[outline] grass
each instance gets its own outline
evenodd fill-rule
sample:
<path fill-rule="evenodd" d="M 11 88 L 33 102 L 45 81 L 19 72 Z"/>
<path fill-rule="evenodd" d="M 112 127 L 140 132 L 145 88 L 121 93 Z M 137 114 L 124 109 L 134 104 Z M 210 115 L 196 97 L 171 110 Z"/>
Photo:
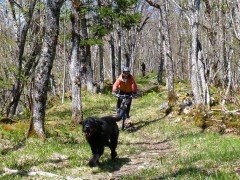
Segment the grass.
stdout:
<path fill-rule="evenodd" d="M 99 167 L 91 168 L 87 165 L 91 155 L 91 150 L 83 135 L 81 126 L 72 126 L 70 122 L 71 114 L 71 104 L 70 100 L 66 100 L 64 104 L 60 104 L 60 100 L 55 100 L 54 104 L 47 110 L 46 119 L 46 130 L 48 138 L 45 143 L 35 138 L 26 139 L 26 134 L 30 120 L 21 117 L 17 123 L 10 124 L 0 123 L 0 179 L 65 179 L 68 177 L 86 179 L 198 179 L 240 179 L 240 140 L 239 136 L 230 134 L 222 134 L 208 130 L 203 131 L 195 125 L 190 116 L 185 120 L 181 115 L 182 121 L 176 121 L 179 117 L 174 111 L 165 117 L 163 112 L 160 111 L 160 106 L 166 99 L 167 94 L 165 90 L 152 90 L 152 81 L 156 75 L 149 75 L 144 79 L 137 79 L 142 96 L 133 100 L 131 115 L 131 121 L 133 126 L 124 131 L 120 131 L 119 144 L 117 150 L 119 158 L 115 161 L 110 160 L 110 150 L 106 147 L 104 153 L 100 160 L 101 163 Z M 92 115 L 100 117 L 106 115 L 113 114 L 117 99 L 114 99 L 110 94 L 88 94 L 84 91 L 83 96 L 83 104 L 84 118 Z M 52 178 L 42 175 L 29 176 L 26 172 L 40 172 L 38 171 L 52 173 L 59 176 Z M 20 170 L 19 172 L 7 174 L 7 169 Z M 185 91 L 179 84 L 179 92 Z"/>

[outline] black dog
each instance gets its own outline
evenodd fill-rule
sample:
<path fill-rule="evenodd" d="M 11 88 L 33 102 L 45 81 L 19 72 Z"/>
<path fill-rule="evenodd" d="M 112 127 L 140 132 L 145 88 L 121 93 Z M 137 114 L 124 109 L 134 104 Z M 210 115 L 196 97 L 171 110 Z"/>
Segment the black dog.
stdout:
<path fill-rule="evenodd" d="M 115 159 L 117 155 L 116 149 L 118 142 L 119 131 L 118 126 L 116 122 L 117 121 L 121 120 L 122 116 L 124 110 L 119 115 L 115 117 L 111 116 L 107 116 L 100 118 L 94 117 L 90 117 L 83 121 L 82 123 L 83 127 L 83 131 L 85 134 L 87 140 L 90 145 L 93 156 L 90 160 L 89 162 L 89 166 L 92 167 L 97 166 L 99 163 L 99 159 L 102 154 L 103 154 L 104 150 L 104 146 L 108 146 L 110 148 L 111 152 L 111 159 Z"/>

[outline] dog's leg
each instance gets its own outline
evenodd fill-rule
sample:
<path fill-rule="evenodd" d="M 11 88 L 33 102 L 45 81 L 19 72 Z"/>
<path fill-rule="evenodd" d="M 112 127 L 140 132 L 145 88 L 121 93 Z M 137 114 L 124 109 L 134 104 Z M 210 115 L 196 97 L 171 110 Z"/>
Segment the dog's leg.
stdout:
<path fill-rule="evenodd" d="M 89 165 L 90 167 L 94 167 L 98 165 L 99 164 L 99 160 L 100 156 L 98 152 L 98 148 L 96 146 L 90 145 L 93 156 L 92 157 L 89 161 Z"/>
<path fill-rule="evenodd" d="M 114 148 L 113 151 L 111 148 L 111 159 L 115 159 L 117 157 L 117 153 Z"/>
<path fill-rule="evenodd" d="M 90 159 L 89 164 L 90 167 L 94 167 L 98 165 L 99 163 L 99 159 L 103 153 L 104 151 L 104 146 L 103 146 L 96 148 L 97 147 L 93 148 L 92 149 L 93 157 Z"/>
<path fill-rule="evenodd" d="M 99 161 L 99 157 L 101 157 L 97 154 L 93 154 L 93 157 L 90 159 L 89 164 L 90 167 L 94 167 L 98 165 Z"/>
<path fill-rule="evenodd" d="M 116 134 L 113 134 L 110 140 L 110 144 L 109 147 L 111 151 L 111 159 L 115 159 L 117 156 L 116 148 L 118 143 L 118 133 L 114 133 Z"/>

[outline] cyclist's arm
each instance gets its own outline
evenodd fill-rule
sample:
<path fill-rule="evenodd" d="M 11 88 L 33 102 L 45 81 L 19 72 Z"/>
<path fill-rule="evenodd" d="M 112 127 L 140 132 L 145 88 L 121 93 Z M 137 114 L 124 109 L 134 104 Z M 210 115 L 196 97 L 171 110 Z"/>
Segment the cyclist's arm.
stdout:
<path fill-rule="evenodd" d="M 113 83 L 112 92 L 115 92 L 116 93 L 118 89 L 118 87 L 120 84 L 120 80 L 116 80 L 114 84 Z"/>
<path fill-rule="evenodd" d="M 132 91 L 133 93 L 137 93 L 137 85 L 133 77 L 132 80 Z"/>

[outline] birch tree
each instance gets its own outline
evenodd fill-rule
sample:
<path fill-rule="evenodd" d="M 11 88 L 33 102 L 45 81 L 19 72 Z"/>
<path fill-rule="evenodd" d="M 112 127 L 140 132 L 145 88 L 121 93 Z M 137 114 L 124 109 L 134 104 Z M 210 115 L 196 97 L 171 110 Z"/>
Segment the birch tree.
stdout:
<path fill-rule="evenodd" d="M 200 107 L 206 105 L 210 106 L 210 96 L 207 83 L 205 78 L 203 60 L 201 43 L 199 42 L 198 35 L 199 18 L 200 4 L 200 0 L 196 0 L 187 2 L 189 3 L 190 13 L 191 14 L 190 21 L 192 35 L 191 50 L 191 83 L 195 101 L 197 107 Z"/>
<path fill-rule="evenodd" d="M 240 0 L 237 0 L 233 2 L 234 1 L 228 0 L 227 0 L 228 2 L 228 4 L 230 4 L 232 14 L 231 17 L 234 28 L 234 33 L 236 38 L 240 41 Z"/>
<path fill-rule="evenodd" d="M 169 102 L 173 103 L 176 101 L 175 96 L 176 98 L 174 87 L 174 72 L 172 52 L 170 44 L 170 40 L 169 29 L 167 13 L 167 4 L 168 4 L 167 0 L 164 0 L 163 2 L 163 6 L 161 7 L 160 5 L 153 2 L 149 0 L 146 0 L 149 4 L 150 5 L 159 9 L 161 18 L 160 19 L 161 30 L 160 34 L 162 35 L 163 45 L 163 50 L 164 60 L 166 67 L 166 81 L 168 92 L 168 96 Z"/>
<path fill-rule="evenodd" d="M 207 79 L 206 81 L 205 68 L 206 64 L 204 63 L 203 48 L 201 43 L 199 39 L 199 29 L 200 15 L 199 17 L 200 11 L 200 7 L 201 1 L 199 0 L 188 1 L 188 7 L 190 14 L 190 16 L 185 12 L 182 7 L 177 4 L 174 0 L 170 1 L 178 8 L 182 11 L 183 11 L 190 25 L 191 31 L 191 46 L 190 53 L 191 69 L 190 67 L 191 75 L 190 74 L 192 89 L 194 96 L 195 103 L 197 108 L 199 107 L 203 107 L 203 109 L 206 105 L 209 109 L 210 105 L 210 94 Z"/>
<path fill-rule="evenodd" d="M 158 21 L 159 19 L 158 28 L 158 42 L 157 40 L 158 49 L 157 47 L 158 52 L 157 52 L 159 59 L 158 72 L 158 76 L 157 81 L 158 79 L 158 85 L 162 85 L 163 80 L 163 76 L 164 62 L 164 53 L 163 48 L 164 50 L 163 43 L 163 37 L 161 23 L 162 25 L 162 17 L 160 11 L 159 12 L 159 17 Z"/>
<path fill-rule="evenodd" d="M 82 119 L 82 110 L 81 91 L 81 85 L 80 66 L 80 39 L 80 14 L 79 9 L 80 11 L 81 1 L 79 0 L 73 0 L 72 3 L 72 15 L 71 19 L 72 23 L 72 45 L 71 56 L 70 71 L 70 75 L 72 86 L 72 121 L 74 124 L 78 124 Z"/>
<path fill-rule="evenodd" d="M 28 138 L 35 133 L 39 138 L 44 139 L 45 137 L 45 128 L 44 130 L 45 114 L 47 97 L 47 93 L 49 89 L 49 81 L 54 59 L 55 57 L 59 31 L 59 24 L 60 10 L 64 0 L 46 0 L 47 7 L 46 12 L 47 12 L 46 23 L 46 33 L 44 38 L 44 42 L 40 57 L 39 62 L 36 68 L 36 73 L 34 85 L 33 106 L 33 110 L 29 130 L 27 136 Z"/>
<path fill-rule="evenodd" d="M 115 71 L 116 73 L 116 68 L 115 64 L 116 64 L 115 47 L 114 39 L 114 35 L 113 31 L 110 35 L 110 38 L 109 43 L 111 51 L 110 56 L 111 61 L 112 73 L 112 82 L 113 84 L 116 80 L 116 75 Z"/>
<path fill-rule="evenodd" d="M 12 100 L 9 105 L 7 109 L 7 117 L 10 113 L 10 116 L 15 115 L 16 111 L 20 98 L 21 94 L 23 90 L 23 85 L 24 87 L 22 76 L 23 68 L 24 50 L 27 36 L 29 28 L 30 28 L 30 23 L 31 23 L 34 10 L 37 0 L 31 1 L 28 8 L 28 11 L 23 13 L 24 21 L 24 22 L 19 24 L 18 22 L 21 22 L 22 20 L 18 21 L 16 11 L 16 6 L 22 10 L 20 11 L 24 11 L 23 7 L 22 7 L 14 1 L 13 0 L 9 0 L 10 6 L 11 6 L 11 10 L 15 26 L 15 29 L 17 29 L 16 36 L 16 40 L 18 48 L 17 57 L 17 65 L 16 80 L 13 87 L 12 94 Z M 22 26 L 22 28 L 19 27 Z"/>
<path fill-rule="evenodd" d="M 92 92 L 93 92 L 93 70 L 91 64 L 91 46 L 89 43 L 89 25 L 88 19 L 90 18 L 90 15 L 87 14 L 88 11 L 88 14 L 90 10 L 88 7 L 88 2 L 81 1 L 82 4 L 84 4 L 84 6 L 78 7 L 81 9 L 79 13 L 80 13 L 80 28 L 81 26 L 80 33 L 80 40 L 81 38 L 80 47 L 80 52 L 81 70 L 81 79 L 82 87 L 86 86 L 87 87 L 87 91 Z"/>

